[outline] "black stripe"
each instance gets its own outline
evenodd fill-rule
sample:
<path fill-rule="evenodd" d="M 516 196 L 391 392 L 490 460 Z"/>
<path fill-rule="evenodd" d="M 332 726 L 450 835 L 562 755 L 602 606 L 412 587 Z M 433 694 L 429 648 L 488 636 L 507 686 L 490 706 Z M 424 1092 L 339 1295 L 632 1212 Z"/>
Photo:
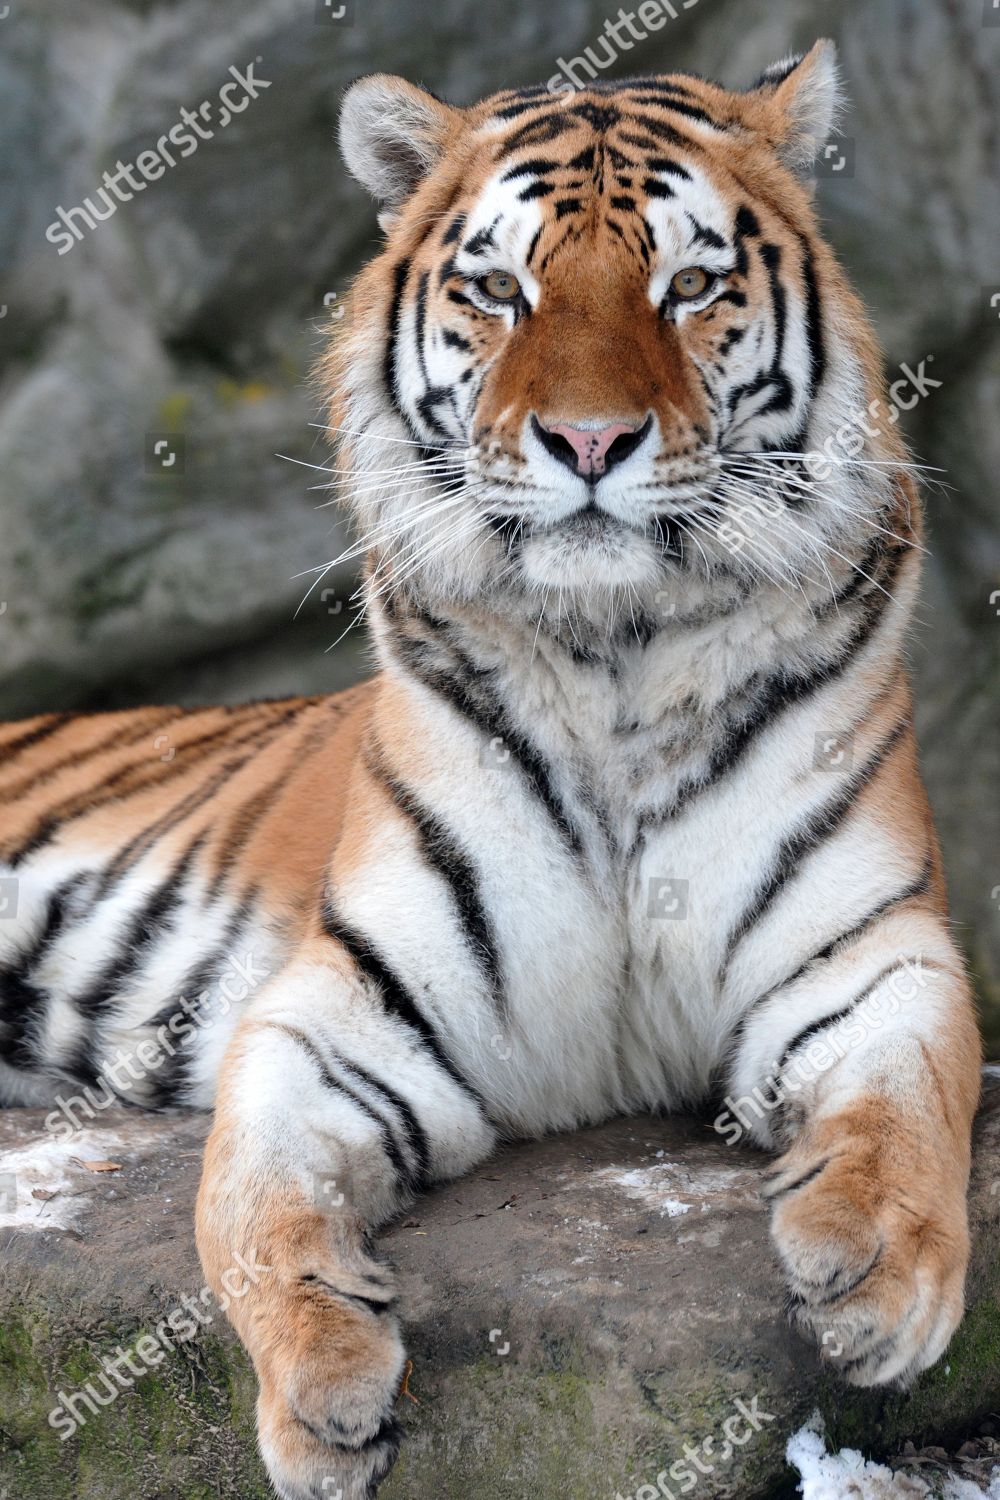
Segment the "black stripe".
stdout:
<path fill-rule="evenodd" d="M 842 932 L 798 965 L 796 969 L 755 999 L 743 1012 L 734 1030 L 727 1050 L 732 1057 L 737 1056 L 745 1036 L 757 1013 L 781 992 L 789 989 L 803 977 L 808 970 L 844 953 L 851 944 L 866 934 L 885 915 L 928 890 L 932 866 L 931 853 L 927 854 L 921 873 L 905 886 L 882 901 L 854 926 Z"/>
<path fill-rule="evenodd" d="M 325 1087 L 350 1101 L 378 1127 L 385 1153 L 391 1162 L 401 1184 L 412 1190 L 414 1175 L 389 1123 L 366 1099 L 341 1078 L 335 1076 L 319 1049 L 309 1037 L 298 1028 L 285 1023 L 269 1021 L 267 1027 L 285 1034 L 310 1057 L 315 1064 Z"/>
<path fill-rule="evenodd" d="M 682 165 L 671 158 L 657 156 L 646 161 L 646 169 L 659 175 L 665 175 L 691 181 L 693 175 Z"/>
<path fill-rule="evenodd" d="M 115 1002 L 127 980 L 138 977 L 144 961 L 166 931 L 182 899 L 184 886 L 192 865 L 204 842 L 205 835 L 200 834 L 189 845 L 165 880 L 153 892 L 125 926 L 115 955 L 81 994 L 69 998 L 81 1016 L 92 1021 Z M 97 1028 L 91 1026 L 65 1071 L 91 1085 L 99 1081 L 100 1073 L 96 1056 Z"/>
<path fill-rule="evenodd" d="M 151 718 L 143 716 L 141 723 L 128 732 L 119 724 L 106 736 L 87 748 L 76 748 L 43 765 L 17 782 L 11 782 L 0 791 L 0 803 L 16 800 L 50 781 L 61 771 L 70 767 L 74 769 L 105 752 L 129 747 L 141 741 L 165 724 L 183 716 L 186 711 L 178 708 L 171 708 L 158 713 Z"/>
<path fill-rule="evenodd" d="M 802 273 L 806 291 L 806 340 L 810 355 L 811 367 L 808 391 L 809 401 L 814 399 L 824 378 L 826 367 L 826 355 L 821 303 L 814 258 L 809 241 L 804 234 L 798 233 L 802 254 Z"/>
<path fill-rule="evenodd" d="M 178 745 L 176 758 L 168 763 L 147 768 L 133 760 L 98 784 L 91 791 L 67 798 L 39 820 L 25 840 L 10 856 L 10 864 L 19 864 L 57 836 L 69 822 L 87 816 L 112 801 L 116 805 L 150 790 L 158 790 L 179 776 L 196 774 L 208 751 L 246 749 L 247 753 L 228 762 L 229 774 L 233 774 L 275 739 L 287 722 L 313 706 L 309 699 L 303 699 L 278 714 L 255 705 L 243 718 L 250 726 L 243 732 L 231 723 Z"/>
<path fill-rule="evenodd" d="M 889 758 L 909 724 L 909 718 L 903 718 L 859 770 L 850 775 L 845 786 L 821 808 L 808 816 L 801 827 L 782 841 L 772 861 L 769 873 L 732 929 L 723 954 L 718 981 L 721 991 L 736 948 L 765 917 L 778 898 L 797 875 L 804 861 L 837 832 L 863 793 Z"/>
<path fill-rule="evenodd" d="M 836 1367 L 842 1376 L 856 1371 L 870 1364 L 873 1375 L 889 1354 L 895 1350 L 903 1334 L 902 1329 L 896 1328 L 875 1344 L 856 1356 L 839 1362 Z"/>
<path fill-rule="evenodd" d="M 529 111 L 544 107 L 549 100 L 544 96 L 551 98 L 551 91 L 544 89 L 543 95 L 533 99 L 523 100 L 493 112 L 489 118 L 505 120 L 513 119 Z"/>
<path fill-rule="evenodd" d="M 466 945 L 482 971 L 492 995 L 495 1008 L 501 1017 L 506 1017 L 507 1006 L 503 968 L 493 923 L 481 899 L 478 874 L 473 862 L 455 840 L 444 823 L 424 806 L 413 791 L 392 775 L 378 754 L 369 759 L 369 767 L 387 789 L 397 806 L 414 825 L 419 835 L 425 860 L 448 886 L 461 924 Z"/>
<path fill-rule="evenodd" d="M 843 588 L 816 612 L 818 622 L 840 611 L 844 604 L 857 597 L 865 604 L 870 604 L 873 598 L 880 598 L 882 590 L 889 590 L 896 582 L 904 560 L 913 549 L 913 542 L 905 541 L 886 547 L 881 536 L 875 538 L 873 546 L 859 564 L 855 565 L 855 571 Z"/>
<path fill-rule="evenodd" d="M 718 130 L 726 130 L 726 125 L 714 119 L 708 112 L 696 105 L 690 104 L 679 99 L 671 99 L 661 98 L 654 95 L 643 95 L 635 98 L 634 103 L 644 106 L 651 106 L 682 115 L 703 124 L 707 124 Z"/>
<path fill-rule="evenodd" d="M 643 114 L 628 117 L 631 123 L 640 127 L 658 140 L 699 153 L 703 149 L 698 142 L 679 131 L 665 121 Z M 623 132 L 622 139 L 629 140 L 634 139 Z"/>
<path fill-rule="evenodd" d="M 442 238 L 442 244 L 446 246 L 457 243 L 464 229 L 465 221 L 465 214 L 459 214 L 454 218 L 446 229 Z"/>
<path fill-rule="evenodd" d="M 415 1169 L 409 1174 L 416 1189 L 423 1188 L 430 1179 L 430 1145 L 428 1137 L 411 1105 L 400 1093 L 354 1060 L 349 1060 L 334 1051 L 335 1064 L 357 1078 L 374 1092 L 382 1095 L 402 1118 L 406 1128 L 407 1141 L 414 1155 Z"/>
<path fill-rule="evenodd" d="M 641 151 L 661 152 L 662 143 L 651 136 L 622 131 L 619 136 L 620 140 L 635 146 Z M 617 167 L 626 167 L 637 168 L 640 164 L 632 161 L 609 145 L 607 149 L 613 165 Z"/>
<path fill-rule="evenodd" d="M 527 202 L 549 196 L 556 191 L 555 185 L 541 181 L 537 181 L 519 193 L 518 202 Z"/>
<path fill-rule="evenodd" d="M 416 296 L 414 340 L 419 368 L 426 387 L 430 382 L 426 362 L 424 344 L 428 290 L 430 277 L 430 272 L 426 270 L 419 275 Z"/>
<path fill-rule="evenodd" d="M 772 304 L 775 343 L 768 378 L 775 387 L 774 393 L 763 406 L 754 413 L 754 417 L 758 418 L 776 411 L 785 411 L 793 404 L 794 390 L 792 383 L 782 366 L 787 330 L 787 296 L 781 276 L 782 251 L 779 245 L 772 243 L 763 243 L 760 248 L 761 259 L 767 271 Z"/>
<path fill-rule="evenodd" d="M 776 1202 L 788 1194 L 796 1191 L 818 1178 L 833 1158 L 826 1157 L 805 1171 L 790 1183 L 770 1191 L 765 1187 L 762 1195 L 770 1202 Z"/>
<path fill-rule="evenodd" d="M 54 734 L 76 716 L 71 713 L 66 712 L 50 716 L 46 722 L 35 729 L 24 733 L 0 745 L 0 764 L 24 750 L 39 743 Z"/>
<path fill-rule="evenodd" d="M 721 250 L 727 248 L 727 243 L 724 238 L 715 231 L 700 222 L 690 212 L 686 216 L 693 229 L 695 241 L 708 247 Z"/>
<path fill-rule="evenodd" d="M 756 216 L 750 208 L 744 204 L 737 211 L 734 222 L 734 240 L 737 256 L 735 271 L 741 276 L 746 276 L 749 265 L 749 256 L 746 241 L 751 238 L 757 238 L 760 234 L 760 226 Z"/>
<path fill-rule="evenodd" d="M 572 852 L 578 855 L 582 849 L 582 839 L 566 813 L 556 792 L 551 771 L 545 759 L 529 740 L 514 728 L 505 709 L 488 691 L 485 680 L 489 673 L 478 669 L 456 649 L 454 653 L 461 675 L 429 668 L 422 659 L 418 643 L 401 638 L 397 644 L 409 668 L 419 680 L 448 702 L 477 729 L 486 741 L 501 740 L 530 784 Z"/>
<path fill-rule="evenodd" d="M 257 705 L 248 706 L 242 716 L 243 722 L 250 722 L 251 728 L 244 734 L 234 734 L 233 722 L 186 741 L 178 746 L 175 759 L 168 763 L 150 766 L 145 762 L 131 761 L 87 790 L 67 796 L 36 820 L 19 845 L 9 847 L 6 857 L 13 866 L 20 864 L 52 840 L 67 823 L 86 816 L 112 802 L 118 805 L 153 788 L 158 789 L 175 778 L 193 772 L 192 760 L 202 761 L 207 753 L 217 748 L 234 748 L 258 739 L 272 724 L 280 725 L 305 706 L 304 702 L 277 716 Z"/>
<path fill-rule="evenodd" d="M 257 890 L 251 889 L 233 912 L 220 941 L 209 955 L 195 963 L 179 986 L 181 998 L 188 1002 L 188 1014 L 171 1000 L 147 1023 L 149 1028 L 157 1031 L 180 1015 L 196 1032 L 188 1031 L 184 1039 L 179 1041 L 179 1048 L 188 1047 L 201 1024 L 191 1018 L 190 1011 L 200 1012 L 204 1005 L 203 996 L 230 957 L 230 951 L 256 904 Z M 177 1050 L 164 1060 L 152 1080 L 152 1109 L 175 1105 L 187 1084 L 193 1057 L 192 1051 Z"/>
<path fill-rule="evenodd" d="M 697 99 L 697 94 L 688 87 L 678 82 L 674 78 L 661 75 L 631 75 L 619 81 L 609 80 L 607 85 L 617 91 L 642 89 L 648 92 L 671 95 L 689 99 Z"/>
<path fill-rule="evenodd" d="M 380 1301 L 354 1293 L 344 1291 L 333 1283 L 313 1273 L 308 1273 L 300 1279 L 303 1284 L 315 1284 L 331 1295 L 363 1307 L 376 1315 L 382 1315 L 396 1306 L 397 1298 L 393 1297 Z"/>
<path fill-rule="evenodd" d="M 123 928 L 116 955 L 107 963 L 102 971 L 81 994 L 71 997 L 74 1005 L 84 1016 L 93 1016 L 113 1001 L 125 980 L 138 972 L 147 953 L 159 939 L 182 898 L 183 887 L 192 865 L 204 843 L 206 835 L 200 832 L 186 848 L 165 880 L 156 888 Z"/>
<path fill-rule="evenodd" d="M 414 342 L 420 374 L 425 386 L 424 392 L 417 402 L 417 408 L 420 415 L 430 428 L 439 436 L 447 438 L 447 430 L 433 409 L 436 405 L 451 398 L 452 393 L 450 387 L 436 387 L 431 385 L 425 354 L 425 341 L 427 302 L 430 272 L 424 270 L 418 280 L 415 303 Z"/>
<path fill-rule="evenodd" d="M 811 1023 L 795 1034 L 785 1049 L 778 1067 L 779 1073 L 783 1072 L 794 1053 L 820 1033 L 846 1018 L 865 1001 L 873 995 L 886 978 L 903 967 L 903 960 L 897 957 L 880 971 L 874 980 L 857 996 L 838 1010 Z"/>
<path fill-rule="evenodd" d="M 879 903 L 852 927 L 842 932 L 803 962 L 797 969 L 765 995 L 756 1005 L 768 999 L 779 990 L 788 988 L 802 977 L 808 969 L 841 954 L 853 943 L 868 933 L 884 916 L 910 900 L 928 892 L 932 865 L 931 857 L 928 853 L 921 871 L 911 882 Z"/>
<path fill-rule="evenodd" d="M 885 593 L 872 593 L 863 601 L 859 618 L 838 655 L 810 674 L 792 677 L 783 669 L 761 683 L 754 702 L 738 724 L 730 730 L 712 756 L 704 774 L 691 776 L 679 788 L 672 807 L 640 817 L 640 827 L 651 826 L 678 815 L 693 798 L 708 790 L 732 771 L 761 735 L 773 726 L 776 719 L 842 676 L 854 661 L 879 624 L 890 601 Z M 893 582 L 898 571 L 898 561 L 888 581 Z"/>
<path fill-rule="evenodd" d="M 616 104 L 595 104 L 587 99 L 575 105 L 565 107 L 565 114 L 581 119 L 595 132 L 602 135 L 617 125 L 622 118 L 622 112 Z"/>
<path fill-rule="evenodd" d="M 327 714 L 322 714 L 315 725 L 292 747 L 288 763 L 271 781 L 236 810 L 225 833 L 212 849 L 212 860 L 216 873 L 207 893 L 208 900 L 212 902 L 218 894 L 226 875 L 286 787 L 298 774 L 309 759 L 327 744 L 334 725 Z M 339 719 L 342 711 L 337 700 L 333 700 L 333 721 Z"/>
<path fill-rule="evenodd" d="M 541 145 L 577 128 L 575 121 L 567 117 L 569 110 L 564 113 L 550 113 L 535 119 L 524 125 L 514 133 L 506 143 L 505 154 L 512 153 L 530 145 Z M 527 106 L 534 109 L 538 106 Z"/>
<path fill-rule="evenodd" d="M 248 756 L 228 761 L 215 774 L 128 841 L 107 865 L 101 877 L 96 893 L 97 900 L 104 899 L 127 872 L 140 862 L 153 845 L 213 798 L 217 793 L 248 760 Z"/>
<path fill-rule="evenodd" d="M 396 411 L 402 416 L 402 404 L 397 381 L 397 349 L 400 331 L 403 298 L 411 262 L 405 258 L 396 265 L 393 275 L 393 288 L 390 306 L 383 366 L 383 375 L 386 391 Z"/>
<path fill-rule="evenodd" d="M 524 176 L 544 176 L 560 168 L 562 164 L 552 159 L 536 157 L 526 159 L 508 169 L 501 178 L 501 182 L 512 181 Z"/>
<path fill-rule="evenodd" d="M 442 340 L 446 346 L 468 353 L 472 352 L 473 346 L 469 340 L 451 328 L 445 327 L 442 331 Z"/>
<path fill-rule="evenodd" d="M 566 244 L 576 242 L 582 238 L 584 230 L 578 225 L 570 224 L 560 239 L 546 254 L 543 258 L 540 269 L 544 272 L 550 263 L 561 251 Z"/>
<path fill-rule="evenodd" d="M 212 860 L 216 872 L 206 894 L 208 902 L 214 901 L 239 855 L 256 832 L 258 827 L 286 786 L 301 769 L 298 749 L 288 766 L 236 810 L 223 837 L 212 851 Z M 307 755 L 311 752 L 306 748 L 303 752 Z"/>
<path fill-rule="evenodd" d="M 886 1248 L 882 1243 L 866 1265 L 838 1287 L 824 1296 L 810 1298 L 811 1307 L 827 1307 L 847 1297 L 865 1281 L 882 1261 Z M 834 1287 L 841 1272 L 837 1270 L 827 1281 L 826 1286 Z"/>
<path fill-rule="evenodd" d="M 500 221 L 498 217 L 489 225 L 476 232 L 466 243 L 463 248 L 466 253 L 473 256 L 488 248 L 493 248 L 496 244 L 495 233 L 497 226 Z"/>
<path fill-rule="evenodd" d="M 48 896 L 44 920 L 37 937 L 24 953 L 0 967 L 0 1042 L 5 1062 L 14 1067 L 30 1067 L 38 1061 L 34 1055 L 29 1038 L 32 1021 L 41 1015 L 47 1002 L 47 995 L 31 982 L 30 973 L 62 931 L 70 914 L 73 895 L 87 883 L 87 875 L 76 875 L 66 880 Z"/>
<path fill-rule="evenodd" d="M 775 64 L 768 68 L 756 81 L 748 92 L 753 92 L 760 88 L 769 87 L 775 88 L 792 74 L 801 63 L 806 54 L 799 54 L 790 59 L 785 65 Z"/>
<path fill-rule="evenodd" d="M 327 935 L 341 944 L 351 957 L 361 974 L 377 988 L 387 1009 L 415 1031 L 439 1066 L 460 1088 L 482 1108 L 482 1100 L 451 1058 L 431 1023 L 420 1009 L 402 981 L 377 953 L 369 938 L 347 926 L 339 917 L 329 901 L 323 908 L 323 926 Z"/>

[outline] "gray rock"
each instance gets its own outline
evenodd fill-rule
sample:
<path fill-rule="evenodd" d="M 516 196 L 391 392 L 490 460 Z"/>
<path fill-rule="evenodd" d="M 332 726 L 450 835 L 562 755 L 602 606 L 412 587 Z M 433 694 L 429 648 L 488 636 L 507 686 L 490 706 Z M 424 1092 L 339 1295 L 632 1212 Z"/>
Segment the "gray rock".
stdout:
<path fill-rule="evenodd" d="M 377 235 L 371 205 L 343 173 L 333 144 L 338 95 L 355 74 L 386 67 L 465 103 L 500 85 L 544 80 L 601 34 L 608 12 L 595 0 L 469 8 L 468 0 L 354 0 L 352 25 L 329 25 L 317 0 L 73 0 L 15 0 L 0 27 L 0 85 L 5 149 L 0 155 L 0 306 L 0 514 L 0 714 L 6 717 L 59 707 L 112 706 L 167 697 L 188 702 L 337 687 L 365 668 L 353 633 L 336 652 L 351 586 L 346 576 L 328 577 L 296 619 L 308 580 L 293 576 L 334 556 L 338 539 L 309 486 L 327 477 L 275 460 L 276 451 L 319 464 L 327 462 L 305 381 L 330 293 L 341 295 Z M 1000 587 L 1000 522 L 996 507 L 1000 382 L 1000 268 L 1000 27 L 984 25 L 985 6 L 948 0 L 780 0 L 748 18 L 741 0 L 700 0 L 619 59 L 616 71 L 690 68 L 735 84 L 750 83 L 768 62 L 829 33 L 838 41 L 851 103 L 842 128 L 854 144 L 853 170 L 818 181 L 821 215 L 878 323 L 891 367 L 933 356 L 941 386 L 904 418 L 922 460 L 947 467 L 951 492 L 929 492 L 931 572 L 917 656 L 920 736 L 951 875 L 956 917 L 981 984 L 991 1037 L 1000 1045 L 1000 929 L 995 862 L 1000 620 L 989 596 Z M 58 209 L 81 204 L 118 160 L 131 161 L 222 87 L 230 68 L 253 65 L 271 87 L 61 258 L 44 236 Z M 184 438 L 185 469 L 146 472 L 147 435 Z"/>
<path fill-rule="evenodd" d="M 413 1402 L 400 1398 L 408 1439 L 385 1500 L 524 1500 L 594 1500 L 629 1495 L 682 1455 L 683 1445 L 714 1438 L 712 1500 L 766 1500 L 792 1492 L 784 1443 L 818 1407 L 834 1443 L 889 1456 L 908 1442 L 957 1446 L 1000 1401 L 1000 1227 L 995 1189 L 1000 1178 L 1000 1079 L 991 1078 L 977 1126 L 971 1205 L 975 1246 L 967 1316 L 946 1357 L 909 1392 L 851 1390 L 791 1331 L 758 1186 L 763 1156 L 724 1144 L 704 1120 L 640 1118 L 508 1149 L 475 1173 L 420 1200 L 384 1239 L 402 1279 Z M 263 1500 L 268 1492 L 252 1438 L 254 1383 L 248 1362 L 216 1307 L 201 1303 L 213 1320 L 100 1410 L 63 1444 L 46 1422 L 60 1392 L 71 1395 L 98 1375 L 100 1357 L 133 1345 L 202 1285 L 190 1229 L 206 1119 L 107 1111 L 72 1142 L 53 1144 L 36 1112 L 11 1111 L 0 1117 L 0 1481 L 17 1500 L 47 1500 L 56 1492 L 87 1500 L 158 1500 L 219 1495 Z M 739 1401 L 767 1417 L 751 1440 L 723 1461 L 721 1426 Z M 94 1160 L 119 1163 L 117 1173 L 87 1170 Z"/>

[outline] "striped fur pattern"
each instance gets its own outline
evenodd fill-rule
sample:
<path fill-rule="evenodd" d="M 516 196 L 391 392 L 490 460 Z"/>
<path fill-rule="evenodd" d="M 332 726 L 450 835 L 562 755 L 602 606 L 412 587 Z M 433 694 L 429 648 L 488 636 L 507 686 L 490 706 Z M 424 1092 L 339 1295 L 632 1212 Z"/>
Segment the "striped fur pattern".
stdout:
<path fill-rule="evenodd" d="M 279 1495 L 372 1497 L 401 1440 L 394 1409 L 404 1367 L 392 1276 L 368 1236 L 429 1183 L 464 1173 L 506 1139 L 729 1096 L 718 1125 L 777 1154 L 764 1186 L 797 1320 L 857 1385 L 909 1380 L 941 1355 L 961 1315 L 968 1248 L 965 1197 L 980 1054 L 967 982 L 949 929 L 939 853 L 917 763 L 904 649 L 918 583 L 920 520 L 913 472 L 894 428 L 819 471 L 805 458 L 883 394 L 879 353 L 862 310 L 818 232 L 804 176 L 837 108 L 833 50 L 823 42 L 739 94 L 690 77 L 645 77 L 556 99 L 543 89 L 511 90 L 463 111 L 382 74 L 355 84 L 345 101 L 341 142 L 348 166 L 379 200 L 385 244 L 362 273 L 319 375 L 340 457 L 331 482 L 356 517 L 380 675 L 344 696 L 210 710 L 39 717 L 0 737 L 3 888 L 17 894 L 0 925 L 0 1093 L 7 1104 L 37 1104 L 82 1088 L 146 1105 L 215 1106 L 198 1209 L 198 1248 L 215 1287 L 239 1251 L 271 1269 L 230 1312 L 259 1372 L 259 1440 Z"/>

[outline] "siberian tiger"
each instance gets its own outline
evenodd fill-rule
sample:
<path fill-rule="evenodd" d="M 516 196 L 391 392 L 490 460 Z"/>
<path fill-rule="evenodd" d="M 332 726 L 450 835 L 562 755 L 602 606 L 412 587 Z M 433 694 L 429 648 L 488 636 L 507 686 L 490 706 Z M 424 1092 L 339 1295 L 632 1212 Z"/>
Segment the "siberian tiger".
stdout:
<path fill-rule="evenodd" d="M 556 97 L 544 87 L 509 90 L 462 110 L 389 75 L 361 78 L 345 96 L 340 140 L 348 169 L 380 200 L 384 245 L 361 274 L 319 373 L 342 463 L 334 480 L 359 525 L 380 675 L 343 695 L 215 709 L 44 716 L 7 729 L 2 741 L 3 871 L 17 911 L 0 924 L 0 1092 L 6 1105 L 37 1105 L 84 1086 L 146 1105 L 215 1106 L 197 1213 L 197 1245 L 215 1290 L 239 1252 L 270 1268 L 229 1311 L 258 1372 L 260 1447 L 282 1497 L 373 1496 L 401 1440 L 394 1409 L 404 1368 L 392 1275 L 368 1237 L 425 1185 L 466 1172 L 506 1139 L 729 1096 L 719 1129 L 736 1120 L 777 1158 L 764 1178 L 776 1245 L 802 1329 L 834 1332 L 845 1377 L 862 1386 L 910 1379 L 939 1358 L 961 1316 L 968 1247 L 965 1199 L 980 1053 L 968 983 L 948 925 L 939 853 L 918 768 L 904 650 L 918 579 L 919 499 L 897 428 L 874 419 L 884 395 L 880 356 L 864 313 L 815 225 L 809 168 L 834 124 L 838 89 L 833 47 L 823 41 L 739 93 L 687 76 L 641 76 Z"/>

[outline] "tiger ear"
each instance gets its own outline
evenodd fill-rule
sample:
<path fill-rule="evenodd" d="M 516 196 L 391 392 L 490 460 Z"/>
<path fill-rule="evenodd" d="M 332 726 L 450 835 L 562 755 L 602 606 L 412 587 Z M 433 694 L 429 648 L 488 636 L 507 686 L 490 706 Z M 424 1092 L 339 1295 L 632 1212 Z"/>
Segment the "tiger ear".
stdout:
<path fill-rule="evenodd" d="M 802 174 L 807 173 L 835 126 L 844 102 L 834 42 L 820 39 L 807 54 L 787 58 L 770 66 L 755 86 L 762 99 L 768 135 L 776 142 L 779 154 L 789 167 Z"/>
<path fill-rule="evenodd" d="M 442 156 L 461 114 L 429 93 L 393 75 L 377 74 L 358 79 L 345 94 L 340 116 L 339 143 L 343 159 L 350 173 L 378 199 L 384 211 L 379 217 L 385 228 L 422 180 Z"/>

